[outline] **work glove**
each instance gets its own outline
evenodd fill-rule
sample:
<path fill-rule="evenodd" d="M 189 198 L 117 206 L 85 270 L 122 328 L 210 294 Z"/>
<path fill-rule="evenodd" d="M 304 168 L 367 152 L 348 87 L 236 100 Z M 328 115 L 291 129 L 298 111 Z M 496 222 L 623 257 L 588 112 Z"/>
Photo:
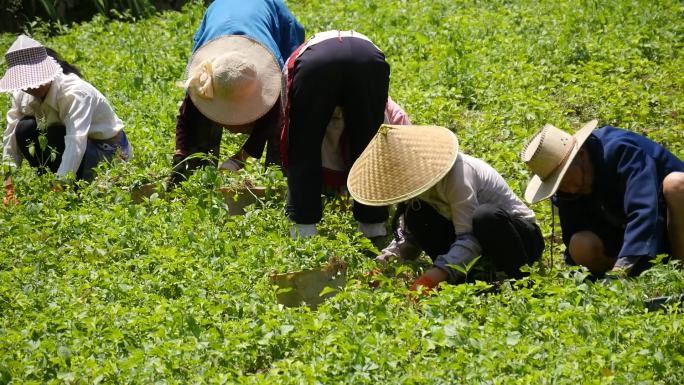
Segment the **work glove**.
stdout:
<path fill-rule="evenodd" d="M 18 200 L 14 197 L 14 189 L 13 184 L 9 183 L 5 185 L 6 196 L 3 199 L 3 205 L 5 206 L 14 205 L 18 204 Z"/>
<path fill-rule="evenodd" d="M 234 172 L 238 171 L 243 168 L 243 163 L 238 161 L 238 160 L 231 158 L 229 158 L 229 159 L 223 162 L 219 167 L 220 170 L 225 170 L 229 171 Z"/>
<path fill-rule="evenodd" d="M 640 256 L 627 256 L 625 257 L 618 258 L 614 266 L 610 272 L 606 273 L 606 276 L 612 278 L 623 278 L 629 276 L 632 271 L 636 265 L 642 257 Z"/>
<path fill-rule="evenodd" d="M 317 235 L 317 231 L 316 224 L 295 224 L 297 223 L 291 225 L 290 230 L 290 235 L 292 239 L 312 237 L 311 236 Z"/>
<path fill-rule="evenodd" d="M 412 285 L 410 290 L 414 292 L 418 292 L 418 288 L 422 286 L 422 291 L 418 294 L 426 294 L 432 292 L 438 286 L 439 282 L 434 281 L 431 277 L 426 274 L 422 274 Z"/>
<path fill-rule="evenodd" d="M 387 249 L 382 249 L 381 254 L 375 257 L 374 260 L 379 263 L 385 264 L 399 259 L 399 256 L 395 253 Z"/>

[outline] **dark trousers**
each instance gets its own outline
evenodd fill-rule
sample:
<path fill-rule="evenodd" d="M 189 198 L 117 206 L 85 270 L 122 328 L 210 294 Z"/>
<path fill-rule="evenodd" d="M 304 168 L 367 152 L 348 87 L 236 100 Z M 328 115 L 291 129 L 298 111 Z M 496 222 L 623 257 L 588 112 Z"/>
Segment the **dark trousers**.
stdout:
<path fill-rule="evenodd" d="M 288 197 L 287 210 L 290 219 L 296 223 L 307 224 L 319 222 L 322 216 L 321 194 L 322 190 L 321 147 L 327 126 L 336 106 L 342 107 L 345 126 L 344 139 L 347 158 L 351 164 L 361 154 L 384 120 L 384 110 L 388 95 L 390 69 L 383 54 L 371 43 L 360 38 L 345 37 L 326 40 L 309 48 L 296 60 L 291 89 L 288 95 L 290 99 L 288 142 Z M 388 217 L 387 207 L 370 207 L 355 202 L 353 208 L 354 218 L 361 222 L 376 223 L 385 221 Z"/>
<path fill-rule="evenodd" d="M 505 211 L 491 204 L 484 204 L 477 207 L 473 215 L 472 222 L 473 235 L 481 245 L 483 257 L 490 260 L 499 271 L 504 271 L 510 278 L 520 278 L 522 274 L 519 269 L 523 265 L 530 264 L 540 259 L 544 248 L 543 236 L 539 228 L 535 223 L 522 219 L 514 217 Z M 433 207 L 422 201 L 417 201 L 421 204 L 406 204 L 404 211 L 404 222 L 407 229 L 418 244 L 434 261 L 440 255 L 446 254 L 456 239 L 453 223 L 438 213 Z"/>
<path fill-rule="evenodd" d="M 34 117 L 25 117 L 20 120 L 15 129 L 15 135 L 19 149 L 24 157 L 29 163 L 31 167 L 37 168 L 39 173 L 43 173 L 48 170 L 54 173 L 58 171 L 65 148 L 66 127 L 62 125 L 52 125 L 48 127 L 45 133 L 46 144 L 42 147 L 40 141 L 41 132 Z M 79 167 L 76 173 L 76 178 L 80 180 L 91 180 L 95 177 L 94 168 L 102 161 L 111 161 L 116 155 L 118 151 L 127 151 L 130 156 L 130 147 L 123 131 L 120 136 L 107 140 L 93 140 L 89 139 Z"/>
<path fill-rule="evenodd" d="M 40 174 L 48 170 L 54 173 L 58 170 L 65 147 L 65 142 L 66 128 L 62 125 L 53 125 L 48 127 L 45 135 L 47 140 L 46 146 L 42 147 L 39 140 L 40 132 L 38 129 L 35 117 L 25 117 L 18 122 L 15 131 L 15 135 L 19 149 L 23 156 L 31 167 L 36 168 Z"/>

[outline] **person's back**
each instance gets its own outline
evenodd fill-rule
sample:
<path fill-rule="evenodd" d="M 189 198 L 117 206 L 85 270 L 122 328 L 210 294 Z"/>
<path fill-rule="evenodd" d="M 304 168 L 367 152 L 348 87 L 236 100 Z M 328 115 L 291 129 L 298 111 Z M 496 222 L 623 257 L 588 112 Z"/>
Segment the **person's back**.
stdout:
<path fill-rule="evenodd" d="M 224 35 L 244 35 L 255 39 L 267 47 L 277 58 L 281 67 L 286 57 L 304 40 L 304 30 L 300 23 L 296 20 L 282 0 L 216 0 L 207 9 L 201 24 L 194 36 L 193 53 L 200 47 L 209 41 Z"/>
<path fill-rule="evenodd" d="M 610 166 L 616 166 L 627 149 L 631 148 L 649 157 L 653 160 L 658 176 L 658 180 L 662 182 L 665 176 L 673 171 L 678 170 L 684 167 L 684 163 L 663 146 L 653 141 L 642 135 L 622 129 L 610 126 L 604 126 L 593 133 L 600 141 L 604 149 L 606 155 L 604 160 L 608 161 Z"/>

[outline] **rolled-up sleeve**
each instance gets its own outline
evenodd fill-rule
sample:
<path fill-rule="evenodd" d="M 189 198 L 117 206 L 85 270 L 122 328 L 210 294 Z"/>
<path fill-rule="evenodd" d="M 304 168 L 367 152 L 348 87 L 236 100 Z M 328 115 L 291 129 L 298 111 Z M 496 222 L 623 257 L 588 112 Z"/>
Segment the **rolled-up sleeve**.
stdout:
<path fill-rule="evenodd" d="M 91 96 L 83 92 L 75 92 L 61 98 L 59 102 L 59 114 L 66 127 L 65 148 L 61 163 L 56 173 L 58 177 L 64 177 L 70 172 L 76 173 L 80 165 L 86 150 L 89 130 L 92 121 L 93 113 L 93 102 Z"/>

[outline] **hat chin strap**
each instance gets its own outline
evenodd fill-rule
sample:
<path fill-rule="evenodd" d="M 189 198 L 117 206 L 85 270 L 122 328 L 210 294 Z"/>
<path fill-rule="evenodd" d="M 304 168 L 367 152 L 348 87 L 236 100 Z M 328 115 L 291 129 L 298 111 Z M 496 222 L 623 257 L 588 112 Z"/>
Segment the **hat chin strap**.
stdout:
<path fill-rule="evenodd" d="M 187 82 L 186 85 L 188 89 L 194 89 L 198 96 L 204 99 L 213 99 L 214 95 L 213 84 L 213 68 L 211 62 L 207 61 L 198 66 L 193 72 Z"/>

